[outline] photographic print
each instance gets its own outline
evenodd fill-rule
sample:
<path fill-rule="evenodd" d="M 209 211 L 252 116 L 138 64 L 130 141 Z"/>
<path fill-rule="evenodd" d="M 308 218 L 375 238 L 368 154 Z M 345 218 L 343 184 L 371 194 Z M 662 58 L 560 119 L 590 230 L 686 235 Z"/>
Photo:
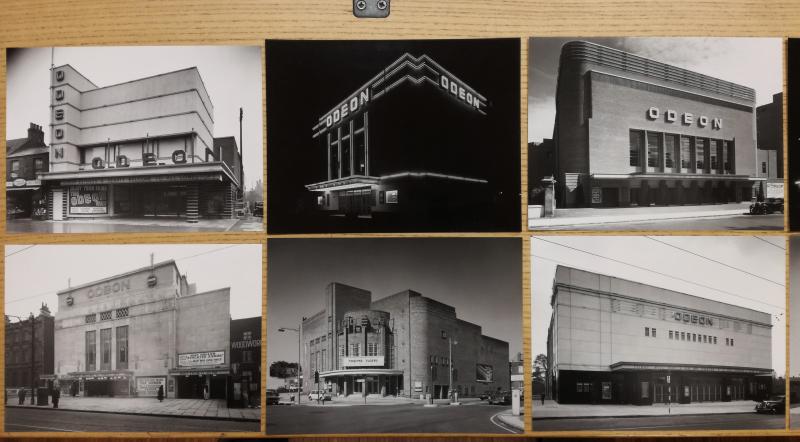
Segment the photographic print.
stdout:
<path fill-rule="evenodd" d="M 7 49 L 7 138 L 6 161 L 7 231 L 57 233 L 224 231 L 263 231 L 263 151 L 261 47 L 229 46 L 183 46 L 131 47 L 74 47 Z"/>
<path fill-rule="evenodd" d="M 531 243 L 533 391 L 533 431 L 579 431 L 583 430 L 652 431 L 785 429 L 785 416 L 778 403 L 785 397 L 786 339 L 785 264 L 785 238 L 781 236 L 691 237 L 669 236 L 534 236 Z"/>
<path fill-rule="evenodd" d="M 270 40 L 266 41 L 268 153 L 268 231 L 273 234 L 355 232 L 451 232 L 520 231 L 519 39 L 496 39 L 490 40 L 364 41 L 288 41 Z"/>
<path fill-rule="evenodd" d="M 800 73 L 800 40 L 795 38 L 789 38 L 787 44 L 787 74 L 786 78 L 787 84 L 787 140 L 789 147 L 787 152 L 788 166 L 789 223 L 789 230 L 794 231 L 800 230 L 800 159 L 797 152 L 800 148 L 800 111 L 800 93 L 798 87 L 797 77 Z"/>
<path fill-rule="evenodd" d="M 267 435 L 328 434 L 398 434 L 402 433 L 515 434 L 524 432 L 523 409 L 524 360 L 522 354 L 521 240 L 514 238 L 412 238 L 404 239 L 270 239 L 268 260 L 267 415 L 266 427 Z"/>
<path fill-rule="evenodd" d="M 782 39 L 772 38 L 536 38 L 530 39 L 528 104 L 529 229 L 543 230 L 783 230 L 783 88 Z"/>
<path fill-rule="evenodd" d="M 5 247 L 5 432 L 260 432 L 261 407 L 262 244 L 206 244 L 202 245 L 10 245 Z"/>
<path fill-rule="evenodd" d="M 800 327 L 793 325 L 789 327 L 789 379 L 790 383 L 788 401 L 784 400 L 784 404 L 789 401 L 789 421 L 791 429 L 800 429 L 800 351 L 797 347 L 800 342 Z M 790 280 L 789 303 L 789 313 L 795 325 L 800 317 L 800 236 L 789 236 L 789 243 L 790 250 L 789 259 L 789 276 Z"/>

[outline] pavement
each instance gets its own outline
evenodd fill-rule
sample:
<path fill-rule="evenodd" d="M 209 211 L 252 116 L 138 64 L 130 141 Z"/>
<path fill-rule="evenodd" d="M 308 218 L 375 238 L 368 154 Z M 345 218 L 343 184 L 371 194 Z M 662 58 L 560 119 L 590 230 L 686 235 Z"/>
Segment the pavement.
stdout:
<path fill-rule="evenodd" d="M 592 431 L 594 436 L 598 431 L 622 431 L 626 432 L 643 431 L 658 431 L 660 436 L 667 432 L 678 432 L 700 430 L 729 431 L 734 430 L 784 430 L 786 423 L 784 415 L 757 414 L 753 412 L 748 414 L 714 414 L 626 417 L 600 417 L 565 419 L 541 419 L 532 421 L 532 431 L 537 432 L 564 431 Z"/>
<path fill-rule="evenodd" d="M 161 403 L 155 398 L 81 397 L 61 396 L 59 403 L 59 410 L 156 416 L 191 417 L 218 420 L 259 421 L 261 414 L 260 408 L 227 408 L 224 399 L 166 399 Z M 45 406 L 37 406 L 28 404 L 20 406 L 10 399 L 4 408 L 9 409 L 26 409 L 47 410 L 52 409 L 52 404 Z"/>
<path fill-rule="evenodd" d="M 559 404 L 551 400 L 546 400 L 543 406 L 540 401 L 533 402 L 533 420 L 548 419 L 574 419 L 594 417 L 643 417 L 647 416 L 694 415 L 735 414 L 744 413 L 753 414 L 756 402 L 748 400 L 744 401 L 718 402 L 709 402 L 685 404 L 657 404 L 641 406 L 633 405 L 615 405 Z"/>
<path fill-rule="evenodd" d="M 317 407 L 339 407 L 372 405 L 383 406 L 415 404 L 420 405 L 428 404 L 428 401 L 413 398 L 375 395 L 369 395 L 365 400 L 363 396 L 357 395 L 351 395 L 347 397 L 334 397 L 330 400 L 324 401 L 309 401 L 307 395 L 303 395 L 299 405 Z M 462 405 L 474 405 L 484 403 L 480 398 L 461 398 L 458 402 Z M 291 394 L 287 393 L 281 393 L 281 397 L 279 405 L 295 405 L 291 398 Z M 447 399 L 436 399 L 432 402 L 437 406 L 449 406 L 451 400 Z"/>
<path fill-rule="evenodd" d="M 748 215 L 750 202 L 721 204 L 685 206 L 661 206 L 639 207 L 605 208 L 582 208 L 556 209 L 555 217 L 538 218 L 530 216 L 535 209 L 529 205 L 529 229 L 565 229 L 587 225 L 606 225 L 663 221 L 744 216 L 758 220 L 758 215 Z M 771 228 L 783 230 L 783 217 L 781 217 Z"/>
<path fill-rule="evenodd" d="M 259 217 L 248 216 L 240 219 L 202 219 L 195 223 L 188 223 L 185 219 L 167 218 L 111 218 L 77 219 L 62 221 L 20 219 L 8 220 L 6 226 L 7 233 L 105 233 L 128 232 L 214 232 L 237 231 L 263 231 L 263 218 Z"/>

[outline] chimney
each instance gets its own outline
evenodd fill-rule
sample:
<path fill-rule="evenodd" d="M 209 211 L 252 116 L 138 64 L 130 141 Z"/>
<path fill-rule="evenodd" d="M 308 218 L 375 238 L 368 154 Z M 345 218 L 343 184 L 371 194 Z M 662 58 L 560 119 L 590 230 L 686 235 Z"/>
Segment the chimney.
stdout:
<path fill-rule="evenodd" d="M 40 310 L 40 316 L 49 317 L 51 316 L 51 313 L 47 304 L 43 302 L 41 307 Z"/>
<path fill-rule="evenodd" d="M 37 141 L 43 143 L 44 141 L 44 134 L 41 126 L 31 123 L 28 130 L 28 137 L 27 137 L 29 141 Z"/>

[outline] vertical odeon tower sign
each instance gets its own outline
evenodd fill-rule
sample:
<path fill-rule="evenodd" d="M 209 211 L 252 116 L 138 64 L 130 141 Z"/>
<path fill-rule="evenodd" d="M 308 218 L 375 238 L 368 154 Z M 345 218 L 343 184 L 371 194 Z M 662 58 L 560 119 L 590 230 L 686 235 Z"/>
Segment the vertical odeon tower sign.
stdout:
<path fill-rule="evenodd" d="M 405 83 L 419 84 L 428 83 L 433 85 L 456 100 L 461 102 L 475 111 L 485 115 L 489 103 L 486 98 L 426 55 L 422 55 L 418 57 L 405 53 L 361 87 L 319 118 L 318 123 L 313 127 L 314 138 L 347 120 L 354 114 L 364 111 L 372 101 L 378 99 L 388 92 Z"/>

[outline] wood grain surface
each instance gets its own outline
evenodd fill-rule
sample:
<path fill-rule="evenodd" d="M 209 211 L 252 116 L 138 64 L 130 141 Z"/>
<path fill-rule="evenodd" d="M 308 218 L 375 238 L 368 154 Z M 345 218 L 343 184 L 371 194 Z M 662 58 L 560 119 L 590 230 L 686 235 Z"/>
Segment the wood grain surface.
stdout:
<path fill-rule="evenodd" d="M 352 1 L 346 0 L 0 0 L 0 44 L 3 48 L 45 46 L 218 44 L 263 45 L 264 39 L 385 39 L 515 37 L 522 39 L 521 62 L 521 111 L 522 202 L 527 201 L 527 36 L 761 36 L 788 37 L 800 34 L 800 1 L 754 0 L 717 1 L 701 0 L 597 0 L 546 1 L 542 0 L 395 0 L 391 2 L 391 15 L 386 19 L 356 19 L 352 14 Z M 0 230 L 4 244 L 165 243 L 265 243 L 266 235 L 257 233 L 113 234 L 5 234 L 5 192 L 0 192 Z M 510 234 L 462 234 L 429 236 L 514 236 L 523 238 L 522 258 L 523 266 L 523 347 L 529 365 L 531 360 L 530 323 L 530 239 L 524 231 Z M 758 436 L 739 440 L 762 441 L 787 432 L 776 431 L 699 432 L 668 433 L 674 435 Z M 5 144 L 6 107 L 5 54 L 3 50 L 0 62 L 0 143 Z M 211 440 L 228 435 L 220 433 L 185 433 L 192 441 Z M 113 435 L 123 441 L 163 435 L 143 433 Z M 396 441 L 396 437 L 348 437 L 352 441 Z M 66 434 L 38 434 L 40 440 L 65 440 Z M 454 440 L 428 435 L 416 436 L 416 440 Z M 526 376 L 525 397 L 531 398 L 531 384 Z M 514 439 L 518 437 L 469 439 L 490 441 Z M 527 224 L 526 210 L 521 210 L 523 230 Z M 355 235 L 313 235 L 320 237 L 343 237 Z M 607 432 L 595 435 L 620 436 L 624 434 Z M 0 173 L 5 174 L 5 159 L 3 155 Z M 264 296 L 267 290 L 265 253 Z M 322 437 L 307 440 L 346 440 Z M 264 423 L 266 408 L 262 406 L 262 430 Z M 0 278 L 0 293 L 3 293 L 4 278 Z M 0 365 L 4 365 L 4 352 L 0 352 Z M 0 341 L 4 341 L 4 329 L 0 328 Z M 414 236 L 416 235 L 372 235 L 364 236 Z M 526 419 L 527 431 L 531 430 L 530 419 Z M 266 299 L 262 303 L 266 322 Z M 530 417 L 529 399 L 525 413 Z M 645 439 L 637 437 L 625 440 L 636 441 Z M 262 351 L 262 364 L 266 357 L 266 351 Z M 266 345 L 264 325 L 262 342 Z M 169 438 L 182 436 L 170 433 Z"/>

